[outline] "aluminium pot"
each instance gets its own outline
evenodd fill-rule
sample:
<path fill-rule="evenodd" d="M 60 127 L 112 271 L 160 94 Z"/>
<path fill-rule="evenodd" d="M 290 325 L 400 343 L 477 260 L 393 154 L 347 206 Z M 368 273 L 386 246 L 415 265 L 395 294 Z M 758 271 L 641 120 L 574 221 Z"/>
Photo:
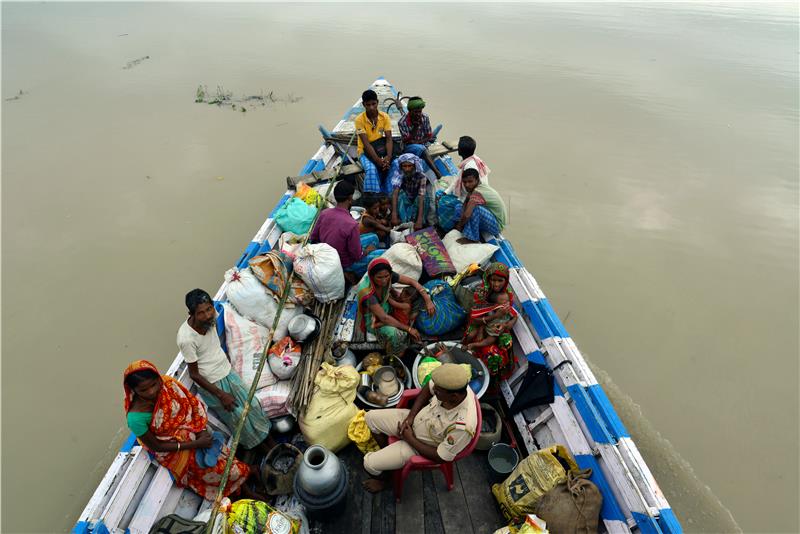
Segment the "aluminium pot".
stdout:
<path fill-rule="evenodd" d="M 295 479 L 295 486 L 300 488 L 302 492 L 312 496 L 321 497 L 328 495 L 335 491 L 340 483 L 342 475 L 342 466 L 337 456 L 323 446 L 315 445 L 308 448 L 303 455 L 303 460 L 298 469 Z"/>

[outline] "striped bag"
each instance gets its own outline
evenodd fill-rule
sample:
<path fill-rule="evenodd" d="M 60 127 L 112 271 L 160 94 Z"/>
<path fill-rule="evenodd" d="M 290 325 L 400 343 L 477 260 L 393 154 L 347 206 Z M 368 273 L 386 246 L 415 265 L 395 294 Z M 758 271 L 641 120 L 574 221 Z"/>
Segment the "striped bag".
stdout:
<path fill-rule="evenodd" d="M 432 317 L 423 309 L 419 314 L 415 322 L 415 326 L 422 334 L 440 336 L 453 330 L 463 323 L 467 314 L 456 300 L 453 290 L 447 282 L 437 279 L 426 282 L 423 286 L 429 291 L 436 309 Z"/>

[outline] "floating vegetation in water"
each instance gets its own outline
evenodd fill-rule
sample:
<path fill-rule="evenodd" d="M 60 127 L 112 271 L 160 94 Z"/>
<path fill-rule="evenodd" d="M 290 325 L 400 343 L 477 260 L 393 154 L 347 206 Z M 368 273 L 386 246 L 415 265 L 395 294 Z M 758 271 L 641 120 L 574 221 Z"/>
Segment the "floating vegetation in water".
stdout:
<path fill-rule="evenodd" d="M 125 66 L 123 66 L 124 71 L 125 70 L 130 69 L 137 66 L 144 61 L 151 58 L 147 55 L 127 62 Z"/>
<path fill-rule="evenodd" d="M 290 93 L 285 96 L 276 96 L 273 90 L 268 92 L 263 91 L 259 94 L 255 95 L 249 95 L 238 97 L 234 96 L 232 92 L 227 90 L 222 86 L 217 86 L 215 92 L 208 91 L 207 86 L 199 85 L 196 90 L 195 103 L 203 103 L 220 107 L 229 107 L 235 111 L 246 112 L 248 107 L 251 108 L 262 107 L 278 103 L 291 104 L 299 102 L 303 98 Z"/>
<path fill-rule="evenodd" d="M 13 101 L 20 100 L 23 96 L 27 94 L 27 93 L 22 90 L 20 90 L 15 96 L 4 99 L 7 101 Z"/>

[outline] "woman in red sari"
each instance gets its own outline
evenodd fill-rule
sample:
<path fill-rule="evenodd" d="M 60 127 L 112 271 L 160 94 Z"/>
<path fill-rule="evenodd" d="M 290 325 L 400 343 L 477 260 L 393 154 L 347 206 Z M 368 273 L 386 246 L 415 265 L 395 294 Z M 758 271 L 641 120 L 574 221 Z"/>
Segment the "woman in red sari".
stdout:
<path fill-rule="evenodd" d="M 498 293 L 506 293 L 508 297 L 507 307 L 513 306 L 513 295 L 508 287 L 509 281 L 509 268 L 501 262 L 493 262 L 487 268 L 483 276 L 483 285 L 474 292 L 474 302 L 462 342 L 464 343 L 475 337 L 476 330 L 485 328 L 487 324 L 509 312 L 509 310 L 501 309 L 490 301 L 490 295 Z M 509 330 L 514 321 L 509 321 L 509 326 L 496 337 L 496 342 L 487 346 L 475 347 L 475 355 L 483 360 L 492 376 L 504 379 L 509 377 L 513 372 L 516 360 L 512 348 L 512 338 Z"/>
<path fill-rule="evenodd" d="M 124 372 L 125 408 L 128 425 L 144 448 L 152 454 L 158 463 L 169 470 L 178 486 L 188 487 L 205 499 L 213 500 L 216 495 L 230 450 L 228 446 L 223 444 L 214 464 L 215 441 L 207 427 L 207 417 L 205 407 L 183 384 L 171 377 L 161 375 L 153 364 L 143 359 L 132 363 Z M 244 484 L 250 474 L 256 475 L 257 470 L 238 460 L 234 460 L 223 495 L 228 495 L 242 489 L 244 493 L 253 494 Z M 203 467 L 207 463 L 211 463 L 210 467 Z"/>

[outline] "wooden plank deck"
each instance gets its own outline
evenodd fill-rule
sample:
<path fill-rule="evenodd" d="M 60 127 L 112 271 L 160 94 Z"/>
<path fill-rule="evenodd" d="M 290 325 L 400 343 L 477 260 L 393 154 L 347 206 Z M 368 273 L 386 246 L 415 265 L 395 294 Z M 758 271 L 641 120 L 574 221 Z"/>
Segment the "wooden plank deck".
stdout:
<path fill-rule="evenodd" d="M 362 467 L 362 454 L 352 444 L 338 454 L 349 470 L 350 478 L 349 493 L 345 504 L 329 521 L 311 520 L 311 532 L 361 534 L 488 534 L 506 524 L 491 493 L 491 482 L 485 452 L 476 450 L 472 455 L 456 463 L 454 474 L 454 489 L 448 493 L 442 473 L 437 470 L 411 473 L 405 484 L 401 503 L 396 503 L 392 489 L 388 488 L 380 494 L 373 495 L 363 490 L 360 484 L 367 476 Z"/>

